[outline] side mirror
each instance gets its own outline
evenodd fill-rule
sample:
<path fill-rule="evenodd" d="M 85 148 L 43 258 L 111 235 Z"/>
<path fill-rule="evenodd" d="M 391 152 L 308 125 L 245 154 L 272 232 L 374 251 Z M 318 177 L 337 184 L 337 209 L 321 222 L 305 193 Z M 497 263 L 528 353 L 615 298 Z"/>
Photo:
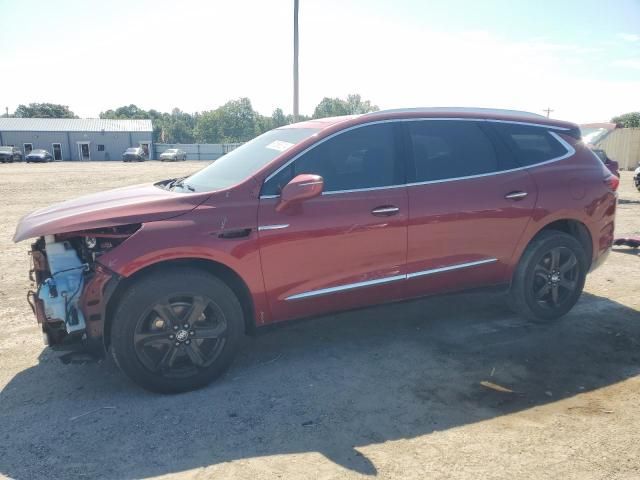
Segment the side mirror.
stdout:
<path fill-rule="evenodd" d="M 276 211 L 280 212 L 287 208 L 291 204 L 307 200 L 318 196 L 322 193 L 324 185 L 323 179 L 320 175 L 305 174 L 301 174 L 292 179 L 282 190 L 279 203 L 276 207 Z"/>

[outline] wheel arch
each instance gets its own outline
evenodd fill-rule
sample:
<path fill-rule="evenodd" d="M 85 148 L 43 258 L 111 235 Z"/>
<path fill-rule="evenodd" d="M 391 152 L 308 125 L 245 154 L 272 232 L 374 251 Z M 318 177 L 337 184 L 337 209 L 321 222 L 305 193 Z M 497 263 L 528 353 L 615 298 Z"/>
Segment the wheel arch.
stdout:
<path fill-rule="evenodd" d="M 587 226 L 582 222 L 580 220 L 568 218 L 554 220 L 539 228 L 537 232 L 531 237 L 522 252 L 523 254 L 526 249 L 542 232 L 549 231 L 560 231 L 568 234 L 575 238 L 581 245 L 584 249 L 589 263 L 588 268 L 590 268 L 593 261 L 593 240 L 590 232 Z"/>
<path fill-rule="evenodd" d="M 253 333 L 256 329 L 254 300 L 247 285 L 238 273 L 223 263 L 207 259 L 197 258 L 182 258 L 163 261 L 149 265 L 124 278 L 119 282 L 108 301 L 105 312 L 105 322 L 103 334 L 104 346 L 108 349 L 111 342 L 111 326 L 113 322 L 113 315 L 122 296 L 131 285 L 148 275 L 156 274 L 164 270 L 178 268 L 193 268 L 205 271 L 219 278 L 227 284 L 237 296 L 242 307 L 245 327 L 245 333 Z"/>

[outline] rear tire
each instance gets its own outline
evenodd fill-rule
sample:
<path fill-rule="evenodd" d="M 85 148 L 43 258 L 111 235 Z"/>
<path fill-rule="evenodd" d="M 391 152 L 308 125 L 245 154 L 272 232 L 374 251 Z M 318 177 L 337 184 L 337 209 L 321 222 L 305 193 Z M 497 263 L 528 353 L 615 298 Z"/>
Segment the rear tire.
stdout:
<path fill-rule="evenodd" d="M 238 299 L 230 288 L 219 279 L 200 270 L 182 268 L 173 270 L 160 271 L 142 278 L 126 291 L 115 312 L 111 333 L 111 351 L 116 362 L 123 372 L 136 383 L 147 390 L 163 393 L 177 393 L 204 387 L 218 377 L 230 366 L 240 343 L 244 329 L 243 312 Z"/>
<path fill-rule="evenodd" d="M 510 306 L 518 313 L 531 320 L 541 322 L 551 321 L 561 317 L 571 310 L 581 295 L 585 282 L 588 265 L 588 259 L 582 246 L 575 238 L 563 232 L 550 230 L 542 232 L 533 239 L 525 251 L 518 265 L 514 275 L 509 295 Z"/>

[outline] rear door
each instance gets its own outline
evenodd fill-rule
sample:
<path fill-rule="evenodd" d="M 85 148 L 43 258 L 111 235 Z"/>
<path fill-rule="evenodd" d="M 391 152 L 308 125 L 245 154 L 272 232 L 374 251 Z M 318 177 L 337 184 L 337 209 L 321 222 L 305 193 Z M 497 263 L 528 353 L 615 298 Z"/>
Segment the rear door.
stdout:
<path fill-rule="evenodd" d="M 423 120 L 406 122 L 406 136 L 411 152 L 408 171 L 410 182 L 408 193 L 410 214 L 408 231 L 407 294 L 413 296 L 502 283 L 508 281 L 513 252 L 529 220 L 536 202 L 537 190 L 534 182 L 525 169 L 519 168 L 513 157 L 487 126 L 485 122 L 460 120 Z"/>
<path fill-rule="evenodd" d="M 403 159 L 398 150 L 398 126 L 392 122 L 360 126 L 340 133 L 320 143 L 274 174 L 264 184 L 261 196 L 258 219 L 260 252 L 265 285 L 272 315 L 277 321 L 398 299 L 402 297 L 406 261 L 408 206 Z M 322 195 L 281 212 L 276 211 L 280 189 L 298 174 L 317 174 L 324 178 L 324 191 Z"/>

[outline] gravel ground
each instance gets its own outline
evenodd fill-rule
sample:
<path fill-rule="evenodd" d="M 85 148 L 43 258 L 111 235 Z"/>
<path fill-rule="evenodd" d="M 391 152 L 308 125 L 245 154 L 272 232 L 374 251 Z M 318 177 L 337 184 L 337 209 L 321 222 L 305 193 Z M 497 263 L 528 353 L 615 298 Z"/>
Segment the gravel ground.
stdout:
<path fill-rule="evenodd" d="M 606 264 L 589 277 L 586 291 L 576 308 L 561 321 L 548 325 L 532 324 L 509 313 L 500 297 L 476 294 L 439 297 L 299 322 L 248 339 L 232 368 L 220 381 L 201 391 L 173 396 L 150 395 L 131 384 L 109 360 L 94 364 L 64 365 L 42 345 L 41 335 L 26 302 L 28 259 L 26 242 L 15 246 L 10 240 L 18 218 L 34 209 L 84 193 L 190 173 L 203 165 L 196 162 L 169 164 L 147 162 L 143 164 L 101 163 L 19 164 L 1 165 L 3 208 L 0 231 L 0 317 L 4 333 L 0 337 L 0 476 L 29 480 L 49 478 L 286 478 L 493 478 L 640 479 L 640 399 L 640 255 L 622 247 L 611 254 Z M 630 172 L 622 176 L 617 234 L 640 234 L 640 193 L 632 189 Z M 513 391 L 500 392 L 480 384 L 488 381 Z"/>

